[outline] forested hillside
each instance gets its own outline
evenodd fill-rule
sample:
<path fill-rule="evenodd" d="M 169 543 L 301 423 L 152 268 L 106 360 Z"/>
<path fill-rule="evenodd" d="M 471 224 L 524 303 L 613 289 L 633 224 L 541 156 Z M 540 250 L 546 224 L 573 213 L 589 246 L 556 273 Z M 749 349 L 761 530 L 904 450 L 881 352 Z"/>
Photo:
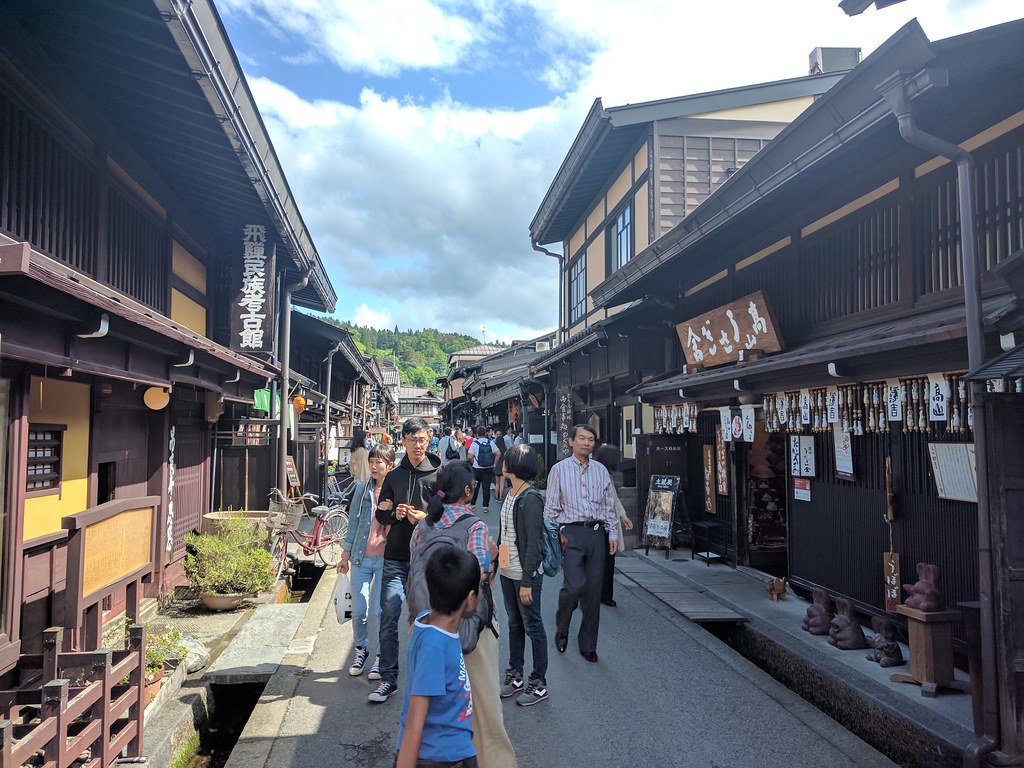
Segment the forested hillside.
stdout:
<path fill-rule="evenodd" d="M 437 389 L 435 379 L 447 373 L 448 354 L 482 343 L 473 337 L 460 334 L 442 332 L 436 329 L 426 329 L 415 331 L 400 331 L 397 326 L 392 330 L 358 326 L 348 322 L 341 322 L 329 317 L 320 317 L 325 321 L 350 331 L 359 350 L 364 354 L 372 355 L 399 364 L 402 386 L 413 386 Z"/>

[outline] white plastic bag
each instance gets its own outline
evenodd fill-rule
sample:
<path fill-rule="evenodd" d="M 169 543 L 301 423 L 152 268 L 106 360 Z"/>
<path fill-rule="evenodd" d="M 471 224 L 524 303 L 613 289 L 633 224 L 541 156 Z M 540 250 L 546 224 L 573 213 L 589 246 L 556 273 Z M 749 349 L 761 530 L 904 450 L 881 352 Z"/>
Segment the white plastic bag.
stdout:
<path fill-rule="evenodd" d="M 352 616 L 352 590 L 351 581 L 348 574 L 338 573 L 336 588 L 334 599 L 336 609 L 337 619 L 339 623 L 345 623 L 351 620 Z"/>

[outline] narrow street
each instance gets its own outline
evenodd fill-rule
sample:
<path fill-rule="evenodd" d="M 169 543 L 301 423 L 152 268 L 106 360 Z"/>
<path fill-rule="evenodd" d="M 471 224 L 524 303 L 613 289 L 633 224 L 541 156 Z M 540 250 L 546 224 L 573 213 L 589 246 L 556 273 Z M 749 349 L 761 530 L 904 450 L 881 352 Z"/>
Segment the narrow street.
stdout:
<path fill-rule="evenodd" d="M 603 608 L 598 665 L 585 662 L 575 650 L 573 635 L 566 655 L 557 655 L 552 644 L 548 680 L 552 698 L 531 708 L 517 707 L 511 698 L 503 703 L 507 728 L 522 768 L 580 765 L 610 767 L 638 765 L 785 768 L 803 766 L 892 765 L 883 756 L 718 641 L 643 590 L 620 578 L 616 586 L 617 608 Z M 365 699 L 372 686 L 365 677 L 351 678 L 346 674 L 351 648 L 351 629 L 335 623 L 332 606 L 326 614 L 309 660 L 284 715 L 283 725 L 266 764 L 275 766 L 346 765 L 375 768 L 391 765 L 401 703 L 399 694 L 383 705 L 371 705 Z M 553 626 L 559 577 L 549 580 L 543 603 L 547 629 Z"/>

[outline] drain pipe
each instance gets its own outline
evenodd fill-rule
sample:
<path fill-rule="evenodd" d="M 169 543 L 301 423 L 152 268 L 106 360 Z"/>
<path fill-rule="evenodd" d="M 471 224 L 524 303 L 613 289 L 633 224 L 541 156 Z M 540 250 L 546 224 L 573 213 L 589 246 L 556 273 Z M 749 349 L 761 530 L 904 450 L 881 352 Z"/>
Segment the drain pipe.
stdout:
<path fill-rule="evenodd" d="M 290 391 L 290 350 L 291 298 L 293 293 L 305 287 L 309 281 L 312 272 L 307 270 L 299 281 L 286 286 L 282 291 L 281 302 L 280 340 L 281 388 L 281 405 L 279 417 L 278 468 L 278 482 L 277 487 L 284 496 L 288 496 L 287 462 L 288 449 L 288 422 L 292 409 L 288 399 Z"/>
<path fill-rule="evenodd" d="M 330 415 L 333 356 L 341 350 L 342 342 L 339 341 L 329 352 L 325 360 L 327 364 L 325 393 L 326 397 L 325 407 L 324 460 L 323 468 L 324 478 L 322 489 L 321 504 L 327 504 L 327 492 L 329 457 L 329 449 L 331 420 Z"/>
<path fill-rule="evenodd" d="M 916 124 L 908 87 L 909 73 L 898 71 L 876 87 L 897 117 L 901 137 L 909 144 L 953 161 L 957 164 L 961 254 L 964 273 L 965 306 L 969 369 L 977 371 L 984 363 L 984 332 L 982 316 L 980 267 L 977 254 L 973 204 L 975 196 L 974 167 L 972 156 L 960 147 L 921 130 Z M 993 603 L 993 570 L 989 499 L 987 479 L 987 433 L 983 404 L 985 390 L 983 382 L 970 381 L 971 406 L 974 414 L 973 426 L 978 484 L 979 581 L 983 707 L 983 728 L 975 730 L 980 736 L 965 749 L 964 766 L 974 768 L 982 765 L 987 755 L 999 746 L 999 716 L 996 659 L 995 617 Z M 927 72 L 933 85 L 945 86 L 949 78 L 944 69 Z"/>

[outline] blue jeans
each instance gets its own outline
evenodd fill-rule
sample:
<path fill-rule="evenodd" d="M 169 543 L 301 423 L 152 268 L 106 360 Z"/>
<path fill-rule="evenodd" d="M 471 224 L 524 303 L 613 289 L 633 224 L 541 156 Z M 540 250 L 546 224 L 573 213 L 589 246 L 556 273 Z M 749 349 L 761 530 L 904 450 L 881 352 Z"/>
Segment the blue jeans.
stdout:
<path fill-rule="evenodd" d="M 379 637 L 380 667 L 381 679 L 396 684 L 399 670 L 399 647 L 398 624 L 405 598 L 405 590 L 409 572 L 409 562 L 384 559 L 382 575 L 380 605 L 381 611 Z"/>
<path fill-rule="evenodd" d="M 369 645 L 368 630 L 369 606 L 373 606 L 375 616 L 379 619 L 381 610 L 379 595 L 384 563 L 384 556 L 364 556 L 359 565 L 352 565 L 350 574 L 353 598 L 353 625 L 354 643 L 356 647 L 367 649 Z"/>
<path fill-rule="evenodd" d="M 548 664 L 548 652 L 545 631 L 541 614 L 541 579 L 536 579 L 532 591 L 532 603 L 527 607 L 519 598 L 519 592 L 522 582 L 500 575 L 500 579 L 507 615 L 510 653 L 509 662 L 509 669 L 522 675 L 525 659 L 525 636 L 530 636 L 532 648 L 533 670 L 529 677 L 546 685 L 546 672 Z"/>

